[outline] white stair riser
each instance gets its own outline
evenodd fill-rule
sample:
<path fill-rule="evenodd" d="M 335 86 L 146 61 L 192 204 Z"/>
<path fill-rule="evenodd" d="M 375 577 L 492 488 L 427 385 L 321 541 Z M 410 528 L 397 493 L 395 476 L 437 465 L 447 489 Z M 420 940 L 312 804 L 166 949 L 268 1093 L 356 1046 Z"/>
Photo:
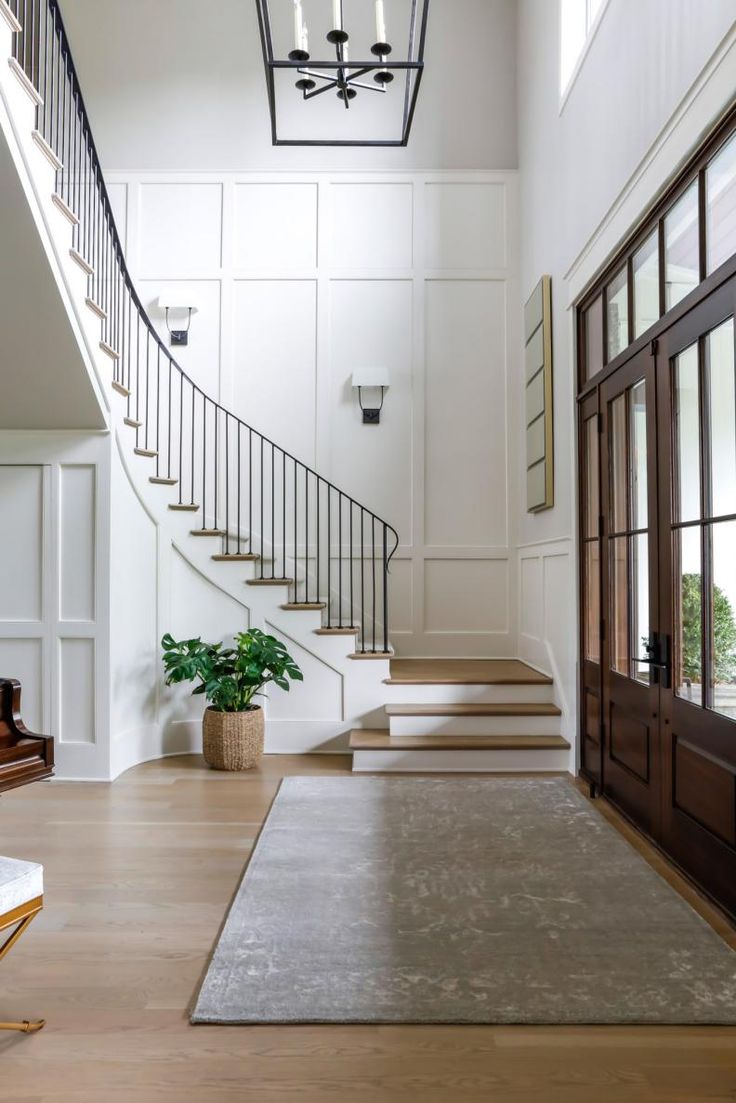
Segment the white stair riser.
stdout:
<path fill-rule="evenodd" d="M 390 716 L 389 721 L 389 729 L 392 736 L 456 735 L 461 736 L 502 735 L 550 735 L 559 734 L 561 719 L 557 716 L 524 716 Z"/>
<path fill-rule="evenodd" d="M 456 772 L 479 773 L 558 772 L 568 772 L 570 756 L 568 750 L 475 750 L 439 751 L 429 750 L 401 750 L 356 751 L 353 755 L 353 772 L 400 773 L 451 773 Z"/>
<path fill-rule="evenodd" d="M 464 704 L 471 703 L 494 704 L 525 703 L 554 703 L 553 685 L 528 686 L 518 685 L 461 685 L 425 684 L 407 685 L 386 685 L 385 699 L 387 704 Z"/>

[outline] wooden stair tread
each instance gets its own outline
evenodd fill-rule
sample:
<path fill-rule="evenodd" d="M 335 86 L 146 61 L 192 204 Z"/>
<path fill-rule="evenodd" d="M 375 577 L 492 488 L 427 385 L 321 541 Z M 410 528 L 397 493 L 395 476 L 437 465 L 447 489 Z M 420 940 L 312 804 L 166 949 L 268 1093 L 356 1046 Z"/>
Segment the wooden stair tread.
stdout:
<path fill-rule="evenodd" d="M 285 603 L 281 605 L 281 609 L 289 611 L 320 611 L 326 609 L 326 603 L 317 602 L 313 603 L 303 602 L 293 602 L 291 603 Z"/>
<path fill-rule="evenodd" d="M 141 448 L 136 447 L 134 450 L 134 454 L 144 457 L 149 458 L 153 458 L 157 457 L 158 453 L 157 451 Z"/>
<path fill-rule="evenodd" d="M 177 484 L 178 480 L 177 479 L 159 476 L 150 476 L 148 481 L 154 484 L 159 485 L 173 486 Z"/>
<path fill-rule="evenodd" d="M 202 529 L 191 530 L 190 535 L 197 537 L 222 537 L 226 535 L 225 530 L 216 529 L 212 529 L 200 528 Z"/>
<path fill-rule="evenodd" d="M 391 663 L 391 673 L 385 684 L 447 684 L 451 685 L 474 684 L 501 685 L 551 685 L 553 680 L 519 660 L 503 659 L 412 659 L 394 658 Z"/>
<path fill-rule="evenodd" d="M 291 586 L 294 582 L 294 578 L 259 578 L 245 581 L 247 585 L 256 586 Z"/>
<path fill-rule="evenodd" d="M 359 626 L 329 627 L 325 626 L 314 630 L 316 634 L 326 636 L 355 636 L 360 630 Z"/>
<path fill-rule="evenodd" d="M 392 658 L 394 653 L 393 652 L 371 651 L 366 651 L 364 652 L 355 652 L 348 655 L 348 658 L 355 660 L 381 660 L 386 661 Z"/>
<path fill-rule="evenodd" d="M 125 425 L 132 428 L 137 429 L 142 427 L 143 422 L 126 416 L 123 420 Z"/>
<path fill-rule="evenodd" d="M 561 710 L 552 703 L 520 702 L 518 703 L 479 703 L 415 704 L 389 704 L 385 706 L 387 716 L 406 717 L 452 716 L 456 717 L 499 716 L 561 716 Z"/>
<path fill-rule="evenodd" d="M 569 742 L 560 735 L 517 735 L 453 736 L 418 735 L 414 736 L 391 736 L 385 729 L 357 729 L 350 732 L 350 750 L 439 750 L 443 751 L 464 750 L 560 750 L 569 749 Z"/>
<path fill-rule="evenodd" d="M 107 320 L 107 314 L 103 307 L 90 297 L 89 296 L 84 300 L 87 306 L 96 316 L 102 320 Z"/>
<path fill-rule="evenodd" d="M 199 505 L 192 503 L 170 503 L 168 508 L 175 511 L 192 512 L 199 510 Z"/>
<path fill-rule="evenodd" d="M 121 384 L 116 381 L 112 381 L 111 385 L 114 390 L 123 397 L 130 397 L 130 391 L 125 387 Z"/>
<path fill-rule="evenodd" d="M 75 262 L 88 276 L 92 276 L 94 273 L 94 268 L 76 249 L 70 248 L 69 252 L 70 256 Z"/>
<path fill-rule="evenodd" d="M 259 560 L 260 556 L 254 553 L 224 553 L 220 554 L 214 554 L 210 557 L 217 562 L 246 562 Z"/>
<path fill-rule="evenodd" d="M 99 346 L 102 351 L 113 360 L 118 360 L 120 357 L 119 352 L 106 342 L 103 340 L 99 342 Z"/>
<path fill-rule="evenodd" d="M 79 219 L 60 194 L 54 192 L 51 197 L 53 203 L 71 225 L 76 227 L 79 223 Z"/>

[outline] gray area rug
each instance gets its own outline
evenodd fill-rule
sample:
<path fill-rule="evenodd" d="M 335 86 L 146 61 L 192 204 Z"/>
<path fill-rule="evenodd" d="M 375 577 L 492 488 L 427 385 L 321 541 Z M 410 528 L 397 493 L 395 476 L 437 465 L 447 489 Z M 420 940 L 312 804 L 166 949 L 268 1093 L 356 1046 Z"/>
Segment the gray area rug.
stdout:
<path fill-rule="evenodd" d="M 565 779 L 344 777 L 284 779 L 232 906 L 191 1016 L 194 1023 L 711 1023 L 736 1024 L 736 954 Z"/>

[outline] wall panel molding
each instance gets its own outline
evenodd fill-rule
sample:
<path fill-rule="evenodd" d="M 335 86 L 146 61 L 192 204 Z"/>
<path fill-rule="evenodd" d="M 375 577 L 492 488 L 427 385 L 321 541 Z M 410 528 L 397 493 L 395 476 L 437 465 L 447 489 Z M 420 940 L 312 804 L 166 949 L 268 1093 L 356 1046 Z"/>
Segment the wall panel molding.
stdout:
<path fill-rule="evenodd" d="M 499 578 L 513 594 L 516 561 L 510 549 L 508 405 L 510 373 L 516 371 L 517 176 L 515 172 L 464 172 L 163 174 L 130 172 L 108 174 L 130 245 L 130 266 L 149 303 L 167 283 L 199 291 L 205 307 L 193 320 L 189 348 L 180 351 L 184 368 L 228 407 L 398 528 L 401 543 L 392 585 L 396 647 L 402 654 L 513 655 L 517 634 Z M 364 427 L 350 381 L 353 369 L 374 364 L 390 368 L 392 379 L 379 428 Z M 461 593 L 451 613 L 444 587 L 462 575 L 451 563 L 462 563 L 479 588 L 476 601 Z M 183 240 L 189 243 L 185 264 L 181 254 Z M 311 286 L 309 309 L 302 299 Z"/>

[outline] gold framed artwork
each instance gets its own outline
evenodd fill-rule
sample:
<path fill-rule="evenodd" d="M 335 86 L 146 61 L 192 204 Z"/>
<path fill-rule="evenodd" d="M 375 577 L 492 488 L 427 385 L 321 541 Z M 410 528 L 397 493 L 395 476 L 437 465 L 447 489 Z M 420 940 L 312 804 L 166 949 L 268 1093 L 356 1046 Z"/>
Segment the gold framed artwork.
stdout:
<path fill-rule="evenodd" d="M 545 275 L 541 279 L 524 306 L 525 368 L 526 481 L 527 512 L 539 512 L 554 505 L 554 453 L 553 428 L 551 276 Z"/>

